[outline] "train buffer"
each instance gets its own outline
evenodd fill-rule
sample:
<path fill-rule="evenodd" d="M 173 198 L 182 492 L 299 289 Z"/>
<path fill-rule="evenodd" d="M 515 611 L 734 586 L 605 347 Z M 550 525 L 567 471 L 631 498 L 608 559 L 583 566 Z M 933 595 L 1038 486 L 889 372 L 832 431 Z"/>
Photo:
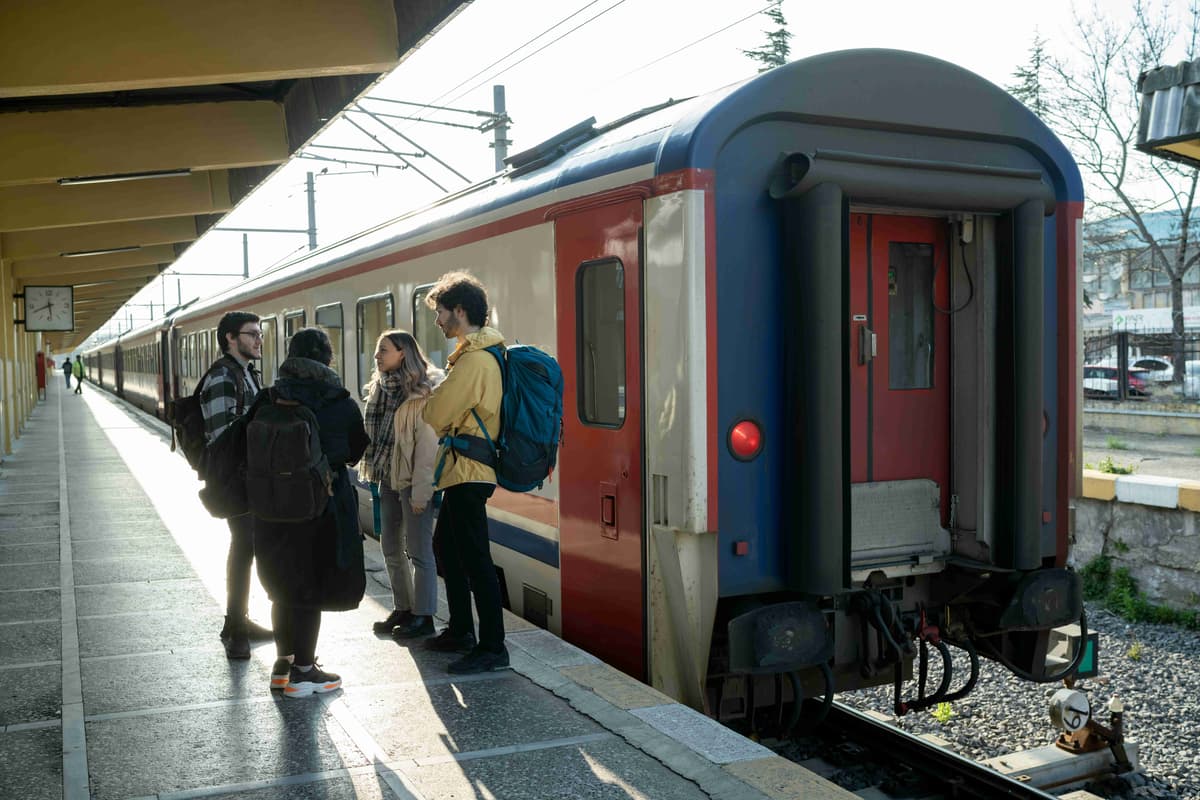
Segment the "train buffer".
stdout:
<path fill-rule="evenodd" d="M 505 616 L 513 670 L 457 678 L 444 671 L 450 657 L 374 636 L 370 622 L 385 615 L 389 589 L 370 571 L 367 596 L 356 611 L 324 615 L 318 651 L 321 662 L 345 680 L 338 692 L 294 700 L 272 695 L 268 688 L 273 644 L 256 644 L 249 661 L 228 661 L 217 635 L 223 616 L 227 528 L 204 513 L 196 496 L 196 482 L 183 459 L 167 451 L 165 427 L 89 386 L 77 397 L 54 381 L 0 471 L 0 729 L 0 798 L 242 798 L 559 798 L 603 796 L 681 800 L 854 797 L 513 615 Z M 250 616 L 269 621 L 269 601 L 254 581 Z"/>

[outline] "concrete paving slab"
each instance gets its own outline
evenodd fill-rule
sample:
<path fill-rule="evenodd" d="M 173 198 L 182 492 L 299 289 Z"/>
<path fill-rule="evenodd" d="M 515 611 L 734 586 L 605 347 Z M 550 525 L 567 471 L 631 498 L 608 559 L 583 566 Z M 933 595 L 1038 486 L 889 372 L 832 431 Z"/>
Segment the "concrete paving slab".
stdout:
<path fill-rule="evenodd" d="M 0 565 L 0 590 L 17 589 L 41 589 L 60 586 L 60 566 L 59 562 L 28 565 Z"/>
<path fill-rule="evenodd" d="M 106 541 L 136 537 L 168 536 L 170 532 L 159 518 L 148 519 L 134 521 L 130 520 L 100 523 L 89 522 L 86 526 L 73 525 L 71 533 L 72 543 L 78 543 L 88 541 Z"/>
<path fill-rule="evenodd" d="M 600 728 L 591 721 L 574 713 L 567 704 L 514 673 L 494 673 L 491 679 L 464 681 L 424 687 L 409 685 L 348 690 L 341 700 L 358 719 L 390 759 L 413 758 L 565 738 L 599 732 Z"/>
<path fill-rule="evenodd" d="M 33 543 L 21 545 L 8 545 L 0 544 L 0 565 L 37 563 L 35 562 L 59 562 L 59 546 L 58 541 L 41 543 Z"/>
<path fill-rule="evenodd" d="M 184 578 L 191 577 L 194 573 L 192 565 L 181 555 L 174 557 L 160 557 L 156 556 L 105 560 L 101 561 L 78 562 L 74 563 L 74 579 L 77 586 Z"/>
<path fill-rule="evenodd" d="M 59 718 L 62 702 L 61 666 L 55 665 L 9 669 L 0 672 L 0 726 L 55 719 Z M 0 746 L 0 754 L 4 748 Z"/>
<path fill-rule="evenodd" d="M 106 559 L 141 558 L 148 557 L 181 558 L 183 554 L 173 538 L 164 530 L 161 535 L 115 538 L 111 540 L 93 540 L 72 541 L 73 560 L 77 565 L 82 562 Z"/>
<path fill-rule="evenodd" d="M 648 686 L 632 680 L 625 674 L 606 664 L 600 663 L 561 669 L 562 674 L 579 684 L 591 689 L 602 698 L 618 708 L 627 710 L 637 708 L 665 705 L 674 702 L 671 698 Z"/>
<path fill-rule="evenodd" d="M 222 648 L 207 652 L 190 651 L 87 660 L 80 663 L 85 707 L 89 715 L 106 714 L 142 709 L 164 708 L 222 700 L 264 698 L 269 692 L 270 664 L 265 657 L 234 661 L 227 659 Z"/>
<path fill-rule="evenodd" d="M 88 586 L 76 586 L 76 598 L 77 614 L 81 617 L 137 612 L 169 611 L 190 615 L 200 612 L 217 612 L 223 610 L 223 605 L 218 605 L 207 593 L 203 584 L 198 578 L 188 577 L 179 579 L 134 583 L 101 584 Z"/>
<path fill-rule="evenodd" d="M 820 778 L 813 772 L 772 753 L 770 757 L 759 760 L 743 761 L 727 765 L 724 769 L 746 783 L 758 789 L 774 800 L 856 800 L 857 795 Z"/>
<path fill-rule="evenodd" d="M 7 732 L 0 736 L 0 787 L 4 788 L 6 798 L 25 800 L 60 800 L 62 796 L 62 731 L 57 727 Z"/>
<path fill-rule="evenodd" d="M 396 796 L 373 768 L 360 774 L 332 777 L 328 777 L 328 773 L 311 773 L 294 776 L 278 781 L 283 785 L 275 785 L 232 793 L 205 795 L 205 800 L 397 800 Z"/>
<path fill-rule="evenodd" d="M 36 501 L 57 501 L 59 494 L 57 484 L 52 488 L 31 486 L 26 484 L 14 485 L 11 480 L 0 480 L 0 502 L 18 502 L 31 500 Z"/>
<path fill-rule="evenodd" d="M 80 658 L 156 652 L 172 649 L 194 649 L 197 644 L 220 647 L 218 636 L 223 624 L 223 614 L 210 612 L 195 612 L 183 615 L 170 611 L 155 611 L 140 615 L 82 618 L 78 620 Z"/>
<path fill-rule="evenodd" d="M 556 668 L 601 663 L 599 659 L 566 642 L 547 631 L 536 628 L 533 630 L 512 635 L 506 638 L 510 645 L 518 647 L 543 663 Z"/>
<path fill-rule="evenodd" d="M 0 516 L 19 516 L 23 514 L 45 514 L 56 513 L 60 511 L 58 498 L 47 500 L 32 500 L 6 497 L 0 499 Z"/>
<path fill-rule="evenodd" d="M 59 588 L 30 591 L 10 592 L 3 595 L 0 605 L 3 609 L 3 615 L 0 622 L 8 622 L 42 620 L 61 620 L 61 597 Z"/>
<path fill-rule="evenodd" d="M 52 527 L 57 531 L 60 521 L 60 515 L 57 510 L 52 514 L 33 514 L 17 516 L 0 516 L 0 531 L 18 531 L 28 528 L 48 528 Z"/>
<path fill-rule="evenodd" d="M 0 625 L 0 666 L 59 660 L 61 656 L 61 621 L 36 623 L 22 623 L 10 625 Z"/>
<path fill-rule="evenodd" d="M 88 721 L 86 727 L 89 770 L 94 800 L 113 800 L 318 771 L 365 765 L 369 762 L 315 696 L 298 700 L 274 699 L 259 703 L 230 705 Z"/>
<path fill-rule="evenodd" d="M 52 525 L 48 524 L 40 527 L 34 526 L 14 526 L 7 528 L 0 524 L 0 545 L 17 545 L 33 543 L 58 542 L 60 531 L 57 515 Z"/>
<path fill-rule="evenodd" d="M 738 734 L 690 708 L 679 704 L 672 704 L 663 706 L 635 709 L 630 712 L 655 728 L 690 748 L 714 763 L 721 764 L 771 757 L 773 753 L 766 748 Z"/>
<path fill-rule="evenodd" d="M 599 741 L 447 763 L 441 762 L 406 770 L 426 800 L 490 797 L 515 800 L 708 800 L 696 785 L 672 772 L 653 759 L 614 738 L 606 738 Z"/>
<path fill-rule="evenodd" d="M 343 677 L 343 686 L 350 688 L 417 682 L 430 677 L 450 678 L 445 669 L 448 664 L 459 656 L 452 654 L 436 653 L 424 650 L 419 644 L 411 648 L 394 643 L 390 638 L 364 638 L 361 633 L 357 639 L 324 635 L 327 627 L 323 622 L 323 632 L 317 649 L 320 662 Z"/>

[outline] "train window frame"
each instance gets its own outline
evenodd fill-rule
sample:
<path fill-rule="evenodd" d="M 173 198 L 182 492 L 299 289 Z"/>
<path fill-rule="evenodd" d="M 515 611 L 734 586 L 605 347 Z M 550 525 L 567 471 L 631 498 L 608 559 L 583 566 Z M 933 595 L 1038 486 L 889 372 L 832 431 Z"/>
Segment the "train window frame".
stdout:
<path fill-rule="evenodd" d="M 360 399 L 366 400 L 365 386 L 370 379 L 371 371 L 367 366 L 367 358 L 373 360 L 375 341 L 378 337 L 378 333 L 370 342 L 364 342 L 365 315 L 364 310 L 368 304 L 386 300 L 387 304 L 387 322 L 382 328 L 380 332 L 395 328 L 395 299 L 391 290 L 358 298 L 356 302 L 356 325 L 355 329 L 357 353 L 356 359 L 358 382 L 357 394 Z"/>
<path fill-rule="evenodd" d="M 314 324 L 323 330 L 329 335 L 333 346 L 334 368 L 345 383 L 346 374 L 344 357 L 345 343 L 345 335 L 344 316 L 342 303 L 339 301 L 318 306 L 314 310 Z M 336 311 L 338 321 L 336 325 L 329 325 L 322 321 L 322 311 L 329 312 Z M 336 343 L 332 341 L 333 337 L 329 331 L 335 328 L 339 331 Z"/>
<path fill-rule="evenodd" d="M 575 272 L 576 395 L 576 412 L 580 423 L 586 426 L 611 430 L 621 430 L 628 418 L 627 397 L 618 401 L 619 419 L 614 423 L 589 417 L 586 404 L 587 388 L 594 385 L 587 377 L 589 373 L 585 368 L 584 359 L 585 294 L 584 289 L 585 274 L 588 270 L 604 266 L 615 265 L 621 277 L 621 290 L 620 294 L 622 323 L 626 322 L 628 311 L 624 289 L 625 264 L 617 256 L 581 261 Z M 628 358 L 626 334 L 623 323 L 621 332 L 621 377 L 624 382 L 620 385 L 624 392 L 628 392 Z"/>
<path fill-rule="evenodd" d="M 269 386 L 273 384 L 279 361 L 278 340 L 277 336 L 278 320 L 275 315 L 261 316 L 259 322 L 263 335 L 262 355 L 260 371 L 263 386 Z"/>
<path fill-rule="evenodd" d="M 425 300 L 437 283 L 427 283 L 414 288 L 412 295 L 412 334 L 431 364 L 436 367 L 444 368 L 450 351 L 448 341 L 436 324 L 436 311 L 427 307 Z M 426 339 L 438 338 L 439 348 L 428 347 Z"/>
<path fill-rule="evenodd" d="M 293 320 L 300 319 L 299 326 L 296 330 L 300 330 L 306 327 L 306 309 L 298 309 L 300 310 L 284 311 L 282 319 L 283 347 L 283 353 L 285 360 L 287 351 L 294 334 L 289 335 L 289 323 Z"/>

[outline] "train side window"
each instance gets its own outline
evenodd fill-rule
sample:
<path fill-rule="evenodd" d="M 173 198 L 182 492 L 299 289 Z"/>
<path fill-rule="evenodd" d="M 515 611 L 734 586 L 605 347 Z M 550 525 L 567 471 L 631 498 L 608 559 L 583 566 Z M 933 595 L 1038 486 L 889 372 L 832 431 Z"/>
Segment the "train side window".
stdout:
<path fill-rule="evenodd" d="M 625 399 L 626 386 L 624 273 L 622 262 L 614 259 L 581 264 L 577 273 L 576 284 L 577 310 L 577 360 L 578 412 L 582 422 L 593 425 L 620 428 L 626 414 Z"/>
<path fill-rule="evenodd" d="M 449 342 L 435 323 L 437 313 L 426 305 L 426 298 L 435 284 L 427 284 L 414 290 L 412 302 L 413 335 L 432 365 L 439 368 L 444 368 L 449 354 Z"/>
<path fill-rule="evenodd" d="M 273 385 L 278 364 L 278 354 L 276 332 L 276 326 L 274 317 L 265 317 L 260 319 L 260 326 L 263 334 L 262 347 L 261 374 L 263 386 Z"/>
<path fill-rule="evenodd" d="M 888 333 L 889 389 L 927 389 L 932 387 L 934 358 L 933 255 L 933 245 L 920 243 L 889 242 L 888 281 Z"/>
<path fill-rule="evenodd" d="M 330 338 L 333 354 L 333 362 L 331 366 L 342 378 L 344 384 L 345 378 L 343 345 L 344 337 L 343 313 L 341 303 L 334 303 L 315 308 L 315 321 L 317 326 L 323 329 Z"/>
<path fill-rule="evenodd" d="M 283 345 L 285 358 L 291 339 L 297 332 L 305 327 L 306 314 L 304 310 L 289 312 L 284 315 L 283 329 L 284 335 L 284 340 Z"/>
<path fill-rule="evenodd" d="M 198 377 L 197 367 L 198 363 L 196 352 L 196 337 L 194 333 L 187 336 L 187 347 L 188 371 L 189 377 L 194 378 Z"/>
<path fill-rule="evenodd" d="M 372 371 L 374 348 L 377 340 L 384 331 L 394 327 L 394 310 L 392 293 L 387 293 L 359 299 L 356 308 L 356 333 L 358 357 L 358 390 L 360 398 L 366 398 L 362 391 L 364 386 L 370 378 Z"/>

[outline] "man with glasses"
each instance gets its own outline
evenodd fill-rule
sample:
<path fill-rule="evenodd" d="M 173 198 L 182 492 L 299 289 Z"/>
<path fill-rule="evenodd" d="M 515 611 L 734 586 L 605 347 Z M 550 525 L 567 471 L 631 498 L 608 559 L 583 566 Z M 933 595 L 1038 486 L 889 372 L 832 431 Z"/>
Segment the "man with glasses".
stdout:
<path fill-rule="evenodd" d="M 262 357 L 262 334 L 259 317 L 252 313 L 236 311 L 226 313 L 219 322 L 217 334 L 223 354 L 210 368 L 200 394 L 207 443 L 211 445 L 226 429 L 233 420 L 245 413 L 262 387 L 253 361 Z M 248 620 L 248 599 L 253 558 L 253 520 L 249 513 L 228 519 L 230 546 L 227 559 L 227 612 L 220 636 L 229 659 L 248 659 L 250 654 L 249 640 L 272 641 L 272 631 Z"/>

